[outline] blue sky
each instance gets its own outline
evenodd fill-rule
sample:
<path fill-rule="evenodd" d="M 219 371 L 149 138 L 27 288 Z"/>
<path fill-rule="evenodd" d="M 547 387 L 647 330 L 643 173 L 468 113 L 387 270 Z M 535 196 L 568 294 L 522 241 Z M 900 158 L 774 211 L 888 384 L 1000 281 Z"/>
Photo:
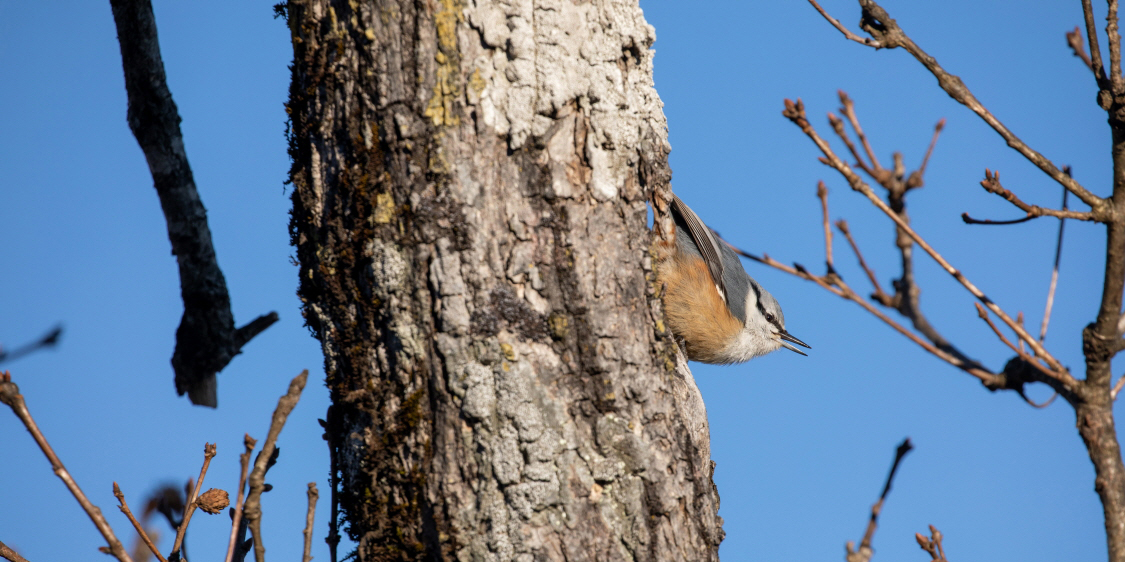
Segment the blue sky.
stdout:
<path fill-rule="evenodd" d="M 264 437 L 270 413 L 291 377 L 308 367 L 311 382 L 281 437 L 281 462 L 270 472 L 275 489 L 264 497 L 266 545 L 271 555 L 298 556 L 307 481 L 317 481 L 322 490 L 313 555 L 326 561 L 327 453 L 317 421 L 328 405 L 318 345 L 301 325 L 288 243 L 284 111 L 291 52 L 284 24 L 271 18 L 270 2 L 156 2 L 155 8 L 169 84 L 179 108 L 188 152 L 239 323 L 276 309 L 282 320 L 251 343 L 220 376 L 220 410 L 194 408 L 174 394 L 169 363 L 181 306 L 176 268 L 146 164 L 125 122 L 126 103 L 115 31 L 108 2 L 8 2 L 0 26 L 0 65 L 7 87 L 0 89 L 0 343 L 15 346 L 62 322 L 67 329 L 59 348 L 7 364 L 41 426 L 71 472 L 122 535 L 130 536 L 110 492 L 115 479 L 135 505 L 157 485 L 197 475 L 204 441 L 219 442 L 206 487 L 235 488 L 242 433 Z M 844 541 L 859 539 L 898 442 L 909 435 L 918 448 L 905 460 L 875 536 L 876 560 L 922 559 L 912 535 L 932 523 L 943 530 L 952 560 L 1105 560 L 1104 532 L 1090 464 L 1065 403 L 1035 411 L 1010 393 L 988 393 L 975 380 L 919 350 L 855 306 L 804 282 L 749 262 L 746 268 L 782 302 L 789 330 L 814 347 L 807 359 L 783 351 L 737 367 L 693 366 L 708 408 L 726 536 L 723 560 L 840 560 Z M 914 227 L 1001 306 L 1038 326 L 1050 273 L 1057 222 L 1043 219 L 1011 227 L 964 226 L 959 214 L 1014 219 L 1020 212 L 978 186 L 985 168 L 1000 169 L 1005 186 L 1036 205 L 1058 205 L 1059 187 L 1007 147 L 985 124 L 938 89 L 933 77 L 903 51 L 876 51 L 845 40 L 805 2 L 685 2 L 641 0 L 647 19 L 657 29 L 656 84 L 668 116 L 674 190 L 710 224 L 737 245 L 821 272 L 824 256 L 815 182 L 828 182 L 832 218 L 845 217 L 885 287 L 898 268 L 891 224 L 817 160 L 814 146 L 781 115 L 783 98 L 802 97 L 814 126 L 828 134 L 824 113 L 837 110 L 836 89 L 848 91 L 882 162 L 899 149 L 910 168 L 918 165 L 937 119 L 948 119 L 922 188 L 907 200 Z M 884 5 L 911 36 L 968 86 L 1015 133 L 1058 164 L 1072 164 L 1077 180 L 1101 196 L 1110 192 L 1109 132 L 1090 75 L 1067 48 L 1062 34 L 1082 21 L 1079 2 L 888 2 Z M 0 482 L 0 538 L 34 561 L 94 557 L 100 538 L 14 417 L 0 414 L 5 476 Z M 1068 228 L 1048 349 L 1081 374 L 1081 329 L 1096 314 L 1104 250 L 1103 228 L 1073 223 Z M 976 317 L 970 296 L 926 258 L 918 259 L 923 309 L 938 329 L 992 369 L 1000 369 L 1010 354 Z M 195 557 L 215 559 L 225 546 L 226 517 L 194 518 L 189 539 Z M 837 269 L 858 290 L 868 290 L 845 243 L 836 238 Z M 826 0 L 821 4 L 854 30 L 859 12 L 853 1 Z"/>

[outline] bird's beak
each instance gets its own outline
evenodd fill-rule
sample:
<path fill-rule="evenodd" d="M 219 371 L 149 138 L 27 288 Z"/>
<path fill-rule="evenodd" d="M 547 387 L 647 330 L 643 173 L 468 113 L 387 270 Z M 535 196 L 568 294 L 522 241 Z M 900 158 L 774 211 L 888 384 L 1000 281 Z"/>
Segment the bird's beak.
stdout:
<path fill-rule="evenodd" d="M 809 349 L 811 349 L 811 347 L 785 331 L 780 331 L 778 335 L 782 346 L 803 356 L 807 356 L 807 354 L 801 351 L 790 343 L 791 342 Z"/>

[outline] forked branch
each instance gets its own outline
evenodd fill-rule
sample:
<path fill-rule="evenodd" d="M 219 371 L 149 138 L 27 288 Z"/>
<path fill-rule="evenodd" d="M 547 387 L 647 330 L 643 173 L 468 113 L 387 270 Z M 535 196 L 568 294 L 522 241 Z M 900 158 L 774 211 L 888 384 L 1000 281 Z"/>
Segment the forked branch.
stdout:
<path fill-rule="evenodd" d="M 948 562 L 945 555 L 942 542 L 943 538 L 941 532 L 932 525 L 929 526 L 931 537 L 926 537 L 920 533 L 916 533 L 915 537 L 920 547 L 930 555 L 932 559 L 931 562 Z"/>
<path fill-rule="evenodd" d="M 1043 216 L 1053 217 L 1063 219 L 1069 219 L 1104 222 L 1109 217 L 1096 217 L 1094 213 L 1074 211 L 1065 208 L 1061 209 L 1051 209 L 1028 204 L 1019 199 L 1015 194 L 1001 185 L 999 178 L 999 173 L 986 169 L 985 178 L 979 183 L 986 191 L 997 195 L 1010 202 L 1015 206 L 1026 213 L 1025 217 L 1008 221 L 993 221 L 973 219 L 966 213 L 961 216 L 965 222 L 971 224 L 1015 224 Z"/>
<path fill-rule="evenodd" d="M 1068 177 L 1048 159 L 1022 141 L 980 103 L 959 77 L 948 72 L 939 65 L 935 58 L 923 51 L 874 0 L 858 0 L 862 11 L 861 26 L 872 38 L 874 42 L 857 41 L 876 48 L 903 48 L 913 56 L 937 78 L 940 87 L 954 99 L 974 112 L 999 134 L 1010 146 L 1071 192 L 1090 207 L 1095 214 L 1108 212 L 1106 201 L 1089 191 L 1072 178 Z M 839 22 L 830 16 L 813 0 L 808 1 L 835 26 L 840 27 Z"/>
<path fill-rule="evenodd" d="M 900 216 L 875 194 L 871 187 L 845 162 L 839 158 L 828 144 L 816 131 L 809 122 L 806 116 L 803 103 L 799 100 L 795 103 L 787 98 L 783 115 L 795 123 L 814 143 L 824 155 L 819 161 L 837 170 L 848 182 L 852 189 L 861 193 L 896 224 L 900 232 L 906 236 L 920 247 L 986 307 L 1019 336 L 1032 350 L 1035 356 L 1045 361 L 1051 370 L 1056 373 L 1055 379 L 1072 390 L 1078 383 L 1053 356 L 1033 337 L 952 265 L 923 238 Z"/>

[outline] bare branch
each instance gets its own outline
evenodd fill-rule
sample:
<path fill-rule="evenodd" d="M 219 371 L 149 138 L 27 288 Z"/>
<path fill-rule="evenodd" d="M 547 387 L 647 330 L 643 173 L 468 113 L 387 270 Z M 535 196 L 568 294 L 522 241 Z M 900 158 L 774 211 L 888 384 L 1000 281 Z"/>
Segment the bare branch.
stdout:
<path fill-rule="evenodd" d="M 236 497 L 236 502 L 234 512 L 232 519 L 232 527 L 225 562 L 233 562 L 236 546 L 239 540 L 239 531 L 242 526 L 243 512 L 243 503 L 251 454 L 256 444 L 256 440 L 252 438 L 249 434 L 244 434 L 244 445 L 245 449 L 244 453 L 240 455 L 240 473 L 239 486 Z"/>
<path fill-rule="evenodd" d="M 1041 324 L 1039 340 L 1041 342 L 1045 341 L 1057 286 L 1062 245 L 1064 233 L 1065 221 L 1060 219 L 1056 247 L 1055 257 L 1043 318 Z M 1064 189 L 1063 192 L 1062 210 L 1067 210 L 1067 203 L 1069 192 Z M 1065 168 L 1066 173 L 1070 173 L 1069 167 Z"/>
<path fill-rule="evenodd" d="M 1090 206 L 1095 213 L 1105 212 L 1107 202 L 1089 191 L 1072 178 L 1068 178 L 1048 159 L 1028 146 L 988 111 L 975 97 L 959 77 L 944 70 L 933 57 L 929 55 L 913 42 L 884 9 L 873 0 L 859 0 L 862 10 L 861 27 L 871 35 L 878 47 L 887 48 L 903 47 L 929 70 L 937 79 L 940 87 L 954 99 L 974 112 L 993 128 L 1010 146 Z M 1083 0 L 1085 5 L 1090 0 Z"/>
<path fill-rule="evenodd" d="M 306 518 L 306 525 L 303 533 L 304 541 L 304 548 L 302 562 L 311 562 L 312 558 L 311 553 L 311 547 L 315 512 L 317 500 L 319 496 L 315 481 L 308 484 L 308 506 Z"/>
<path fill-rule="evenodd" d="M 871 297 L 885 306 L 893 306 L 893 301 L 891 297 L 884 292 L 871 268 L 867 264 L 856 242 L 852 236 L 846 220 L 840 219 L 835 223 L 838 229 L 843 233 L 856 256 L 861 267 L 872 284 L 875 292 Z"/>
<path fill-rule="evenodd" d="M 857 167 L 870 175 L 874 176 L 875 172 L 863 159 L 845 129 L 843 121 L 830 111 L 827 115 L 829 122 L 834 131 L 843 141 L 855 160 Z"/>
<path fill-rule="evenodd" d="M 1065 33 L 1068 46 L 1072 49 L 1074 55 L 1082 60 L 1086 67 L 1093 71 L 1094 67 L 1089 55 L 1086 53 L 1080 28 L 1077 26 L 1071 31 Z"/>
<path fill-rule="evenodd" d="M 902 460 L 908 452 L 914 448 L 907 437 L 896 449 L 896 454 L 882 492 L 877 502 L 872 506 L 869 521 L 865 533 L 858 550 L 854 549 L 854 544 L 850 540 L 846 545 L 846 562 L 868 562 L 874 552 L 872 546 L 873 535 L 877 527 L 877 521 L 884 503 L 889 492 L 895 475 Z"/>
<path fill-rule="evenodd" d="M 177 342 L 172 360 L 177 391 L 181 395 L 187 393 L 194 404 L 217 407 L 217 384 L 215 376 L 236 356 L 247 342 L 278 319 L 276 311 L 264 315 L 236 330 L 225 279 L 218 264 L 204 207 L 197 190 L 184 148 L 178 111 L 167 84 L 150 0 L 111 0 L 120 48 L 129 103 L 128 120 L 131 129 L 146 157 L 167 223 L 169 238 L 178 262 L 184 313 L 176 333 Z"/>
<path fill-rule="evenodd" d="M 19 418 L 49 461 L 55 474 L 60 478 L 85 511 L 109 545 L 107 551 L 122 562 L 131 562 L 131 558 L 102 514 L 99 508 L 91 503 L 64 466 L 43 435 L 29 411 L 17 385 L 11 381 L 11 374 L 6 371 L 0 374 L 0 401 L 10 407 L 15 415 Z"/>
<path fill-rule="evenodd" d="M 1028 214 L 1024 217 L 1013 221 L 981 221 L 969 218 L 967 213 L 962 215 L 963 220 L 970 224 L 1014 224 L 1018 222 L 1022 222 L 1043 216 L 1048 216 L 1063 219 L 1070 219 L 1103 222 L 1110 220 L 1109 215 L 1098 215 L 1093 212 L 1084 212 L 1072 211 L 1064 207 L 1060 210 L 1050 209 L 1028 204 L 1019 199 L 1016 195 L 1002 186 L 999 179 L 999 173 L 986 169 L 985 179 L 979 183 L 987 191 L 1005 199 Z"/>
<path fill-rule="evenodd" d="M 1120 94 L 1125 91 L 1125 84 L 1122 80 L 1121 57 L 1121 39 L 1118 28 L 1118 17 L 1117 12 L 1118 4 L 1117 0 L 1108 0 L 1108 5 L 1107 24 L 1106 28 L 1110 55 L 1110 83 L 1115 94 Z"/>
<path fill-rule="evenodd" d="M 0 348 L 0 363 L 7 361 L 11 361 L 40 349 L 51 347 L 57 345 L 63 330 L 61 326 L 57 326 L 35 341 L 24 345 L 11 351 L 7 351 Z"/>
<path fill-rule="evenodd" d="M 814 0 L 809 0 L 810 4 L 830 23 L 842 33 L 848 39 L 875 48 L 879 48 L 882 46 L 877 42 L 870 38 L 861 37 L 853 33 L 845 27 L 836 19 L 831 16 Z"/>
<path fill-rule="evenodd" d="M 832 235 L 829 216 L 827 196 L 828 192 L 827 188 L 823 181 L 819 181 L 817 188 L 817 196 L 821 203 L 825 241 L 826 262 L 828 273 L 833 275 L 835 272 L 833 262 Z"/>
<path fill-rule="evenodd" d="M 186 531 L 192 516 L 197 506 L 197 500 L 205 478 L 210 463 L 216 454 L 217 449 L 216 444 L 205 443 L 204 453 L 205 457 L 199 476 L 196 483 L 188 497 L 184 507 L 184 512 L 170 556 L 175 558 L 181 547 Z"/>
<path fill-rule="evenodd" d="M 277 439 L 289 415 L 296 405 L 307 381 L 308 371 L 304 370 L 290 382 L 287 393 L 281 397 L 273 414 L 270 427 L 262 449 L 255 460 L 254 467 L 248 478 L 249 492 L 243 508 L 245 518 L 254 540 L 255 558 L 257 562 L 264 562 L 265 549 L 260 529 L 261 515 L 260 498 L 265 486 L 264 478 L 270 458 L 274 455 Z"/>
<path fill-rule="evenodd" d="M 137 520 L 129 508 L 124 496 L 116 482 L 113 482 L 113 491 L 115 496 L 119 502 L 119 508 L 127 517 L 144 543 L 160 562 L 167 562 L 156 546 L 148 535 L 141 523 Z"/>
<path fill-rule="evenodd" d="M 848 181 L 852 189 L 863 194 L 898 226 L 901 231 L 916 243 L 946 271 L 1023 339 L 1027 342 L 1037 357 L 1043 358 L 1069 388 L 1073 388 L 1079 383 L 1042 346 L 958 270 L 954 268 L 902 218 L 876 195 L 869 185 L 865 182 L 844 162 L 833 152 L 831 148 L 809 123 L 805 114 L 803 103 L 799 100 L 795 103 L 787 99 L 785 103 L 786 108 L 783 114 L 797 125 L 814 142 L 824 155 L 821 161 L 839 171 Z"/>
<path fill-rule="evenodd" d="M 1096 80 L 1098 85 L 1101 90 L 1108 90 L 1110 86 L 1103 64 L 1091 0 L 1082 0 L 1084 19 L 1086 30 L 1087 43 L 1090 49 L 1091 59 Z M 1108 107 L 1108 99 L 1105 104 L 1101 104 L 1103 108 Z"/>
<path fill-rule="evenodd" d="M 943 118 L 936 123 L 932 138 L 921 164 L 917 170 L 911 174 L 907 181 L 906 189 L 911 189 L 921 187 L 923 183 L 925 171 L 939 137 L 947 121 Z"/>
<path fill-rule="evenodd" d="M 880 173 L 885 171 L 880 164 L 859 123 L 859 121 L 854 109 L 854 103 L 843 90 L 838 90 L 838 96 L 842 105 L 840 111 L 852 126 L 866 153 L 871 164 L 871 168 L 874 172 L 869 171 L 874 177 L 878 178 Z"/>
<path fill-rule="evenodd" d="M 30 562 L 24 558 L 12 549 L 0 541 L 0 556 L 11 562 Z"/>

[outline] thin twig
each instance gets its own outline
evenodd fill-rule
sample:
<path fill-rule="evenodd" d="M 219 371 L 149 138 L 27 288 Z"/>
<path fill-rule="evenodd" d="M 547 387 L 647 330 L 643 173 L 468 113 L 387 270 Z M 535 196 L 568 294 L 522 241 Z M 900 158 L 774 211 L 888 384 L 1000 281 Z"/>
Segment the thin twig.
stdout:
<path fill-rule="evenodd" d="M 861 37 L 853 33 L 844 26 L 837 20 L 829 15 L 815 0 L 809 0 L 810 4 L 830 23 L 840 31 L 848 39 L 869 46 L 876 48 L 882 47 L 879 43 L 870 38 Z"/>
<path fill-rule="evenodd" d="M 970 224 L 1012 224 L 1025 221 L 1042 216 L 1049 216 L 1064 219 L 1070 219 L 1090 221 L 1096 221 L 1100 219 L 1091 212 L 1072 211 L 1065 207 L 1059 210 L 1051 209 L 1028 204 L 1019 199 L 1015 194 L 1001 185 L 998 171 L 994 172 L 986 168 L 985 179 L 979 183 L 987 191 L 1006 199 L 1028 215 L 1014 221 L 981 221 L 969 218 L 967 214 L 962 215 L 963 220 Z"/>
<path fill-rule="evenodd" d="M 19 418 L 49 461 L 55 474 L 60 478 L 93 522 L 108 544 L 108 552 L 122 562 L 131 562 L 131 558 L 122 544 L 117 538 L 99 508 L 91 503 L 64 466 L 43 435 L 29 411 L 17 385 L 11 381 L 11 374 L 6 371 L 0 374 L 0 401 L 9 406 L 15 415 Z"/>
<path fill-rule="evenodd" d="M 879 172 L 883 170 L 878 160 L 861 127 L 854 109 L 854 103 L 843 90 L 838 90 L 838 96 L 842 105 L 840 111 L 848 120 L 861 143 L 868 157 L 872 170 Z"/>
<path fill-rule="evenodd" d="M 1078 383 L 1053 356 L 1022 328 L 1015 324 L 1013 320 L 978 288 L 956 269 L 907 223 L 874 193 L 870 186 L 859 177 L 846 162 L 842 161 L 812 127 L 806 118 L 803 103 L 799 100 L 795 103 L 786 98 L 784 115 L 798 125 L 801 129 L 817 146 L 825 156 L 821 161 L 839 171 L 848 181 L 852 189 L 860 192 L 893 221 L 911 239 L 973 295 L 1026 341 L 1036 355 L 1044 359 L 1054 372 L 1053 378 L 1069 388 L 1075 388 Z"/>
<path fill-rule="evenodd" d="M 827 117 L 831 126 L 836 134 L 845 144 L 855 161 L 857 167 L 873 177 L 876 175 L 876 171 L 864 161 L 857 148 L 845 129 L 844 121 L 831 112 L 828 112 Z"/>
<path fill-rule="evenodd" d="M 1021 326 L 1025 326 L 1024 320 L 1024 316 L 1021 310 L 1017 314 L 1017 320 L 1016 318 L 1017 323 Z M 1017 340 L 1018 346 L 1021 352 L 1026 352 L 1025 346 L 1023 340 Z"/>
<path fill-rule="evenodd" d="M 1047 333 L 1048 327 L 1053 305 L 1057 285 L 1061 255 L 1061 251 L 1064 233 L 1065 221 L 1060 219 L 1057 240 L 1055 258 L 1045 306 L 1045 311 L 1042 320 L 1039 341 L 1043 342 Z M 1066 211 L 1069 192 L 1064 189 L 1063 194 L 1062 209 Z M 1069 167 L 1066 172 L 1069 174 Z"/>
<path fill-rule="evenodd" d="M 921 187 L 923 184 L 924 174 L 935 147 L 940 135 L 944 128 L 947 119 L 943 118 L 936 123 L 931 140 L 921 164 L 917 170 L 911 174 L 907 181 L 906 188 L 911 189 Z"/>
<path fill-rule="evenodd" d="M 1122 82 L 1121 55 L 1121 38 L 1118 29 L 1118 4 L 1117 0 L 1108 0 L 1108 5 L 1107 24 L 1106 28 L 1110 55 L 1110 83 L 1115 94 L 1121 94 L 1125 87 Z"/>
<path fill-rule="evenodd" d="M 891 306 L 891 297 L 885 293 L 879 283 L 873 270 L 867 265 L 857 244 L 850 232 L 847 222 L 841 218 L 835 223 L 838 229 L 843 233 L 856 256 L 861 267 L 864 271 L 873 286 L 874 290 L 873 298 L 885 306 Z"/>
<path fill-rule="evenodd" d="M 341 537 L 339 530 L 339 497 L 338 492 L 340 481 L 338 462 L 338 449 L 332 441 L 328 441 L 330 457 L 330 495 L 329 532 L 325 540 L 329 547 L 330 562 L 337 562 L 337 552 Z M 322 424 L 327 433 L 329 420 L 335 419 L 330 413 Z"/>
<path fill-rule="evenodd" d="M 1066 32 L 1067 45 L 1071 48 L 1075 56 L 1081 59 L 1087 68 L 1093 71 L 1094 67 L 1089 55 L 1086 53 L 1080 28 L 1077 26 L 1071 31 Z"/>
<path fill-rule="evenodd" d="M 240 455 L 240 476 L 238 492 L 232 519 L 232 525 L 228 547 L 225 562 L 232 562 L 236 546 L 238 539 L 239 531 L 243 516 L 243 506 L 247 477 L 251 454 L 256 444 L 256 440 L 252 438 L 249 434 L 244 434 L 244 445 L 245 449 L 244 453 Z"/>
<path fill-rule="evenodd" d="M 1 541 L 0 542 L 0 556 L 11 562 L 30 562 Z"/>
<path fill-rule="evenodd" d="M 833 261 L 832 234 L 830 223 L 827 197 L 828 191 L 826 186 L 823 181 L 818 181 L 817 190 L 817 196 L 821 203 L 823 223 L 823 227 L 825 238 L 825 242 L 826 262 L 828 273 L 835 273 Z"/>
<path fill-rule="evenodd" d="M 319 496 L 315 481 L 308 483 L 308 506 L 306 518 L 306 525 L 303 533 L 304 541 L 304 548 L 302 562 L 311 562 L 312 558 L 311 553 L 311 547 L 316 504 Z"/>
<path fill-rule="evenodd" d="M 57 345 L 63 330 L 61 326 L 56 326 L 46 334 L 35 341 L 24 345 L 11 351 L 7 351 L 0 348 L 0 362 L 15 360 L 23 356 L 40 349 L 51 347 Z"/>
<path fill-rule="evenodd" d="M 1096 80 L 1100 89 L 1105 90 L 1109 89 L 1108 79 L 1105 72 L 1101 55 L 1091 0 L 1082 0 L 1084 18 L 1084 22 L 1086 29 L 1087 43 L 1090 49 L 1090 53 Z"/>
<path fill-rule="evenodd" d="M 962 213 L 961 218 L 966 224 L 983 225 L 1012 225 L 1030 221 L 1039 217 L 1030 215 L 1018 219 L 1006 220 L 976 219 L 971 217 L 968 213 Z"/>
<path fill-rule="evenodd" d="M 287 393 L 280 398 L 271 420 L 271 424 L 264 444 L 255 461 L 253 469 L 248 477 L 249 491 L 243 509 L 254 543 L 256 562 L 264 562 L 265 549 L 261 533 L 261 509 L 260 498 L 265 486 L 264 478 L 268 463 L 275 451 L 277 439 L 289 415 L 297 404 L 308 377 L 308 371 L 304 370 L 290 382 Z"/>
<path fill-rule="evenodd" d="M 116 482 L 113 482 L 113 491 L 115 496 L 119 502 L 119 508 L 126 516 L 132 524 L 143 542 L 144 542 L 152 553 L 162 562 L 167 562 L 156 546 L 148 535 L 141 523 L 137 520 L 129 508 L 124 496 Z"/>
<path fill-rule="evenodd" d="M 193 513 L 197 506 L 197 500 L 205 478 L 210 463 L 216 454 L 217 450 L 216 444 L 205 443 L 204 453 L 205 457 L 198 479 L 184 506 L 184 514 L 182 518 L 170 556 L 174 558 L 181 548 L 186 531 Z"/>
<path fill-rule="evenodd" d="M 877 527 L 877 521 L 884 503 L 889 492 L 895 475 L 902 460 L 908 452 L 914 448 L 907 437 L 897 448 L 895 457 L 880 497 L 872 507 L 868 524 L 858 550 L 854 549 L 854 542 L 847 541 L 846 548 L 847 554 L 846 558 L 847 562 L 868 562 L 873 554 L 872 542 L 874 533 Z"/>

